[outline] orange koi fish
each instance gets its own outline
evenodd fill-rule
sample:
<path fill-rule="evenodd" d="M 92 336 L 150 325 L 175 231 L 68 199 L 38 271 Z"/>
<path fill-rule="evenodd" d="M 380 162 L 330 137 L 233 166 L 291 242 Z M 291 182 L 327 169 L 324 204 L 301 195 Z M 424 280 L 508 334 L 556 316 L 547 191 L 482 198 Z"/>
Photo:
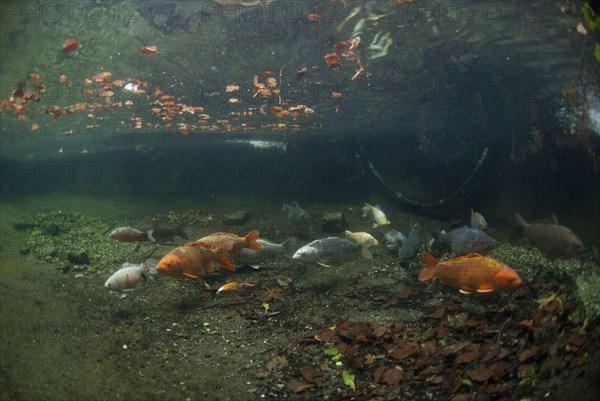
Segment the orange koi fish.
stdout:
<path fill-rule="evenodd" d="M 459 289 L 460 293 L 467 294 L 475 292 L 483 293 L 498 290 L 498 291 L 507 290 L 518 287 L 521 283 L 521 279 L 515 271 L 506 265 L 497 260 L 474 253 L 447 260 L 439 263 L 432 255 L 425 251 L 423 256 L 427 264 L 420 273 L 418 277 L 420 281 L 425 281 L 435 277 L 439 277 L 443 283 L 447 284 Z"/>
<path fill-rule="evenodd" d="M 176 248 L 163 257 L 156 266 L 156 270 L 160 273 L 180 279 L 198 279 L 199 276 L 203 276 L 214 271 L 217 264 L 230 271 L 234 271 L 235 267 L 231 261 L 229 254 L 234 244 L 230 241 L 224 243 L 213 249 L 210 245 L 200 242 L 189 243 Z"/>
<path fill-rule="evenodd" d="M 198 239 L 197 242 L 202 242 L 207 248 L 214 249 L 227 242 L 231 242 L 232 246 L 231 251 L 238 254 L 241 249 L 248 248 L 254 250 L 259 250 L 263 247 L 256 241 L 259 237 L 259 230 L 252 230 L 244 237 L 240 237 L 234 234 L 228 233 L 215 233 Z"/>

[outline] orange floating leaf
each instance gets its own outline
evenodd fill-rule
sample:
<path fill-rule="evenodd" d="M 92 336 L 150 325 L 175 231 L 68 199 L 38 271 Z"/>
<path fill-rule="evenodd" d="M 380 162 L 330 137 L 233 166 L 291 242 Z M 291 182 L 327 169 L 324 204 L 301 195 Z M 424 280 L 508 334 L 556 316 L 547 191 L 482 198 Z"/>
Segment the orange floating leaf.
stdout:
<path fill-rule="evenodd" d="M 40 75 L 37 73 L 30 73 L 29 76 L 29 80 L 36 82 L 40 80 Z"/>
<path fill-rule="evenodd" d="M 63 74 L 60 76 L 59 77 L 59 82 L 61 83 L 65 83 L 68 79 L 67 75 Z"/>
<path fill-rule="evenodd" d="M 311 13 L 307 15 L 307 19 L 310 21 L 311 21 L 315 22 L 320 20 L 320 15 L 316 13 Z"/>
<path fill-rule="evenodd" d="M 329 53 L 324 56 L 324 58 L 326 63 L 329 64 L 338 64 L 340 60 L 340 58 L 338 54 L 336 53 Z"/>
<path fill-rule="evenodd" d="M 342 97 L 342 93 L 338 92 L 332 92 L 331 94 L 333 99 L 341 98 Z"/>
<path fill-rule="evenodd" d="M 339 41 L 335 43 L 334 48 L 339 51 L 344 51 L 348 47 L 348 43 L 345 41 Z"/>
<path fill-rule="evenodd" d="M 31 127 L 31 130 L 34 131 L 38 130 L 40 126 L 39 125 L 38 123 L 33 123 Z"/>
<path fill-rule="evenodd" d="M 150 45 L 152 46 L 145 46 L 141 47 L 140 51 L 142 55 L 151 55 L 158 54 L 159 52 L 158 47 L 154 45 Z"/>
<path fill-rule="evenodd" d="M 273 77 L 269 77 L 268 79 L 267 77 L 267 85 L 272 88 L 276 87 L 278 84 L 277 79 Z"/>
<path fill-rule="evenodd" d="M 74 51 L 78 48 L 79 42 L 77 39 L 72 38 L 68 38 L 64 41 L 62 51 L 64 54 L 69 53 Z"/>

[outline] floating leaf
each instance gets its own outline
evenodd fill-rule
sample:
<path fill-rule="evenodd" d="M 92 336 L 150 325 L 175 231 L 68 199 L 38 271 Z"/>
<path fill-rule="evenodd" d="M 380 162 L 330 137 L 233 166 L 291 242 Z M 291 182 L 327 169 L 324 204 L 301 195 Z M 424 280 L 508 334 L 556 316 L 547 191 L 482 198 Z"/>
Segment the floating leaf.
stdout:
<path fill-rule="evenodd" d="M 325 355 L 333 357 L 338 355 L 339 353 L 338 349 L 335 347 L 330 347 L 332 348 L 325 349 L 324 352 Z"/>
<path fill-rule="evenodd" d="M 344 369 L 342 373 L 342 377 L 345 384 L 352 388 L 352 390 L 356 390 L 355 381 L 355 376 L 353 373 L 346 369 Z"/>

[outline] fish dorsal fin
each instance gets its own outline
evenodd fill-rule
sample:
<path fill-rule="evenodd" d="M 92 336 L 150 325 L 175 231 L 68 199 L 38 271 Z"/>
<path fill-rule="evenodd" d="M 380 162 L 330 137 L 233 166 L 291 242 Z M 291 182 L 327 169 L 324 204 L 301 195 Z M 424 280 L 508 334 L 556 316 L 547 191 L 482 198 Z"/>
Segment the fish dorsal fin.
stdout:
<path fill-rule="evenodd" d="M 211 236 L 223 236 L 238 237 L 237 235 L 229 233 L 222 232 L 218 232 L 210 235 Z"/>
<path fill-rule="evenodd" d="M 195 242 L 190 242 L 183 245 L 186 246 L 198 246 L 206 248 L 210 248 L 211 247 L 210 244 L 207 243 L 202 241 L 197 241 Z"/>
<path fill-rule="evenodd" d="M 477 253 L 473 253 L 474 252 L 471 253 L 451 259 L 445 262 L 456 261 L 470 260 L 479 259 L 483 258 L 483 256 Z"/>
<path fill-rule="evenodd" d="M 329 268 L 330 266 L 321 262 L 316 262 L 317 264 L 324 267 Z"/>
<path fill-rule="evenodd" d="M 489 293 L 494 291 L 494 288 L 485 288 L 483 289 L 478 289 L 477 292 L 480 293 Z"/>
<path fill-rule="evenodd" d="M 472 293 L 470 290 L 463 289 L 459 289 L 459 292 L 463 294 L 468 295 Z"/>

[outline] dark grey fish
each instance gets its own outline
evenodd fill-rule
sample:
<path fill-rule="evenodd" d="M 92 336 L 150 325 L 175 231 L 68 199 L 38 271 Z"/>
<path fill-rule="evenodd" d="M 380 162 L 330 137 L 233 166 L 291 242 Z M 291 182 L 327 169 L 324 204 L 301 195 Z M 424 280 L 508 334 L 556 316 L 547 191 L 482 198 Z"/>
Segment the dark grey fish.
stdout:
<path fill-rule="evenodd" d="M 258 264 L 270 259 L 271 259 L 281 256 L 292 257 L 298 239 L 291 237 L 282 242 L 281 244 L 273 243 L 267 240 L 262 239 L 258 239 L 255 241 L 262 246 L 260 250 L 255 250 L 248 248 L 244 248 L 240 250 L 239 254 L 234 255 L 232 259 L 239 265 L 246 265 L 255 268 L 259 268 Z"/>
<path fill-rule="evenodd" d="M 385 233 L 382 240 L 386 243 L 386 247 L 391 250 L 395 250 L 399 248 L 406 240 L 406 236 L 400 232 L 394 229 L 388 229 Z"/>
<path fill-rule="evenodd" d="M 411 229 L 408 236 L 400 248 L 398 252 L 398 256 L 400 260 L 404 261 L 408 261 L 413 259 L 417 254 L 420 248 L 421 240 L 416 229 L 416 225 L 411 224 Z"/>
<path fill-rule="evenodd" d="M 563 257 L 568 258 L 574 257 L 582 251 L 584 247 L 582 241 L 568 228 L 558 224 L 557 218 L 553 216 L 553 220 L 549 221 L 528 223 L 517 213 L 515 215 L 515 223 L 518 229 L 517 237 L 523 235 L 540 250 L 545 259 L 551 260 Z"/>
<path fill-rule="evenodd" d="M 328 267 L 325 263 L 336 262 L 340 262 L 356 258 L 360 255 L 367 258 L 370 253 L 368 250 L 369 245 L 365 243 L 361 245 L 349 240 L 336 237 L 329 237 L 322 239 L 318 239 L 298 249 L 293 256 L 293 259 L 303 262 L 313 262 Z"/>
<path fill-rule="evenodd" d="M 168 242 L 173 241 L 175 237 L 181 237 L 182 239 L 189 240 L 188 236 L 184 229 L 184 226 L 180 226 L 175 228 L 173 227 L 166 227 L 156 226 L 152 228 L 152 236 L 159 242 Z"/>
<path fill-rule="evenodd" d="M 432 254 L 438 254 L 444 250 L 451 250 L 457 256 L 466 255 L 470 253 L 477 253 L 483 255 L 487 255 L 494 245 L 494 240 L 481 230 L 464 226 L 445 233 L 438 231 L 433 231 L 432 234 L 435 239 L 431 247 Z"/>
<path fill-rule="evenodd" d="M 299 224 L 302 220 L 309 219 L 310 215 L 306 211 L 299 207 L 298 203 L 294 202 L 290 204 L 283 203 L 282 211 L 286 212 L 290 221 L 294 224 Z"/>

